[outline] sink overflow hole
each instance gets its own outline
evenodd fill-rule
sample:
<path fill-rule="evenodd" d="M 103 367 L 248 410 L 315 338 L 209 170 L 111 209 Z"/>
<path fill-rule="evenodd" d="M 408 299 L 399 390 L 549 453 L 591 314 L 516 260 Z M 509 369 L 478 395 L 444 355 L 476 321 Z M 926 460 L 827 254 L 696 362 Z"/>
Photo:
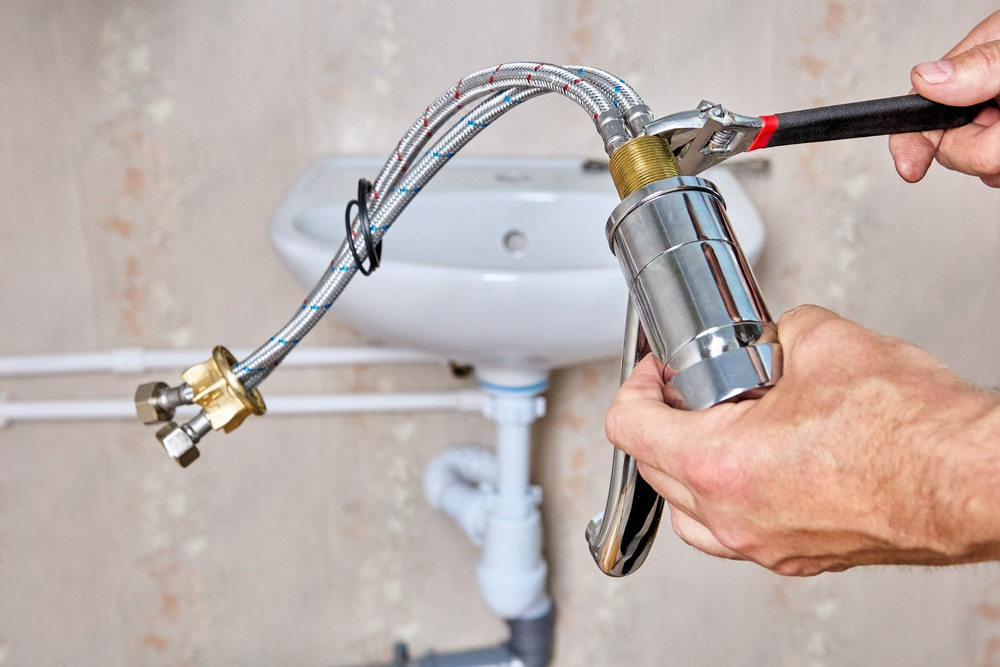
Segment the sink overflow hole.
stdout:
<path fill-rule="evenodd" d="M 528 239 L 525 233 L 518 230 L 511 230 L 503 237 L 503 244 L 506 251 L 516 258 L 524 257 L 528 246 Z"/>

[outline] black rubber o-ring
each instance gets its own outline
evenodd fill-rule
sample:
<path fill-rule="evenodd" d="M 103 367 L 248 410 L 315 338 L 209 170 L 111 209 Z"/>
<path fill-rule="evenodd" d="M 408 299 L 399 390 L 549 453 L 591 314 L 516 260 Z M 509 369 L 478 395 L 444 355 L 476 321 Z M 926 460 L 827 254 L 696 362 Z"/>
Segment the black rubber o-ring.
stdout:
<path fill-rule="evenodd" d="M 345 228 L 347 236 L 348 245 L 358 270 L 364 275 L 369 277 L 380 265 L 382 246 L 382 239 L 376 245 L 372 240 L 371 228 L 367 206 L 367 199 L 373 188 L 372 184 L 365 179 L 360 179 L 358 183 L 358 190 L 357 199 L 348 202 L 345 212 Z M 358 208 L 358 220 L 368 258 L 368 267 L 364 265 L 359 257 L 353 241 L 351 221 L 351 210 L 355 204 Z"/>

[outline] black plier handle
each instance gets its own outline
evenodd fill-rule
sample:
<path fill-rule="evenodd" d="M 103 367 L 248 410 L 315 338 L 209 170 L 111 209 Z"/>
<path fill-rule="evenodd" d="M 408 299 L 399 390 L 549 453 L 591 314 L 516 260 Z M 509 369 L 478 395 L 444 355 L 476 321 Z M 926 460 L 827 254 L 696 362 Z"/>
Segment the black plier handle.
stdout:
<path fill-rule="evenodd" d="M 766 147 L 905 133 L 959 127 L 972 121 L 991 101 L 968 107 L 955 107 L 933 102 L 916 94 L 894 97 L 801 110 L 765 116 L 744 116 L 730 112 L 720 105 L 704 101 L 694 110 L 670 115 L 649 123 L 644 130 L 645 135 L 659 135 L 666 139 L 680 162 L 681 173 L 695 175 L 737 154 Z"/>

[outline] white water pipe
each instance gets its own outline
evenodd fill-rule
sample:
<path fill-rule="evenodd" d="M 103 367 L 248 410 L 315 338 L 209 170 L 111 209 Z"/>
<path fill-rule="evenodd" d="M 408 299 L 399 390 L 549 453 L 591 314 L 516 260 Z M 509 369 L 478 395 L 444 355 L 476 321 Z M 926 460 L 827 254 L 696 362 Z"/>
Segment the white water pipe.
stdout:
<path fill-rule="evenodd" d="M 101 352 L 0 356 L 0 377 L 53 375 L 62 374 L 111 372 L 119 374 L 136 374 L 154 370 L 183 369 L 204 361 L 207 356 L 205 350 L 149 350 L 138 348 L 120 348 Z M 413 350 L 370 346 L 364 347 L 339 346 L 314 348 L 300 347 L 282 361 L 282 367 L 325 366 L 406 363 L 443 363 L 444 359 Z M 250 354 L 251 350 L 232 350 L 237 358 L 244 358 Z"/>
<path fill-rule="evenodd" d="M 333 394 L 270 396 L 266 398 L 269 415 L 341 414 L 371 412 L 452 411 L 482 413 L 487 396 L 480 390 L 456 390 L 458 391 L 370 394 Z M 26 401 L 10 400 L 0 397 L 0 427 L 15 421 L 54 421 L 136 419 L 134 402 L 127 400 L 58 400 Z M 183 414 L 183 408 L 177 412 Z"/>

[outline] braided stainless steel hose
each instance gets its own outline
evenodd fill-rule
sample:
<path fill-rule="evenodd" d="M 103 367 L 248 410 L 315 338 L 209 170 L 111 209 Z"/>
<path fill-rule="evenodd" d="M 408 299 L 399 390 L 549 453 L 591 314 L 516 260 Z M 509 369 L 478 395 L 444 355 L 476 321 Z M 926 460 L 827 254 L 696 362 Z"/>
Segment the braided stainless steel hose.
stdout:
<path fill-rule="evenodd" d="M 409 202 L 435 173 L 463 146 L 496 118 L 522 102 L 544 92 L 559 92 L 574 100 L 590 113 L 600 129 L 604 127 L 598 123 L 603 115 L 621 115 L 602 90 L 571 71 L 557 66 L 532 63 L 510 63 L 473 73 L 437 99 L 411 127 L 376 179 L 374 191 L 369 200 L 372 242 L 377 243 Z M 249 388 L 257 387 L 324 315 L 357 271 L 356 255 L 363 262 L 367 257 L 367 248 L 359 241 L 352 252 L 345 238 L 324 277 L 309 294 L 298 313 L 266 343 L 234 367 L 235 376 Z M 515 85 L 477 107 L 454 127 L 410 170 L 406 159 L 426 145 L 438 127 L 462 105 L 462 101 L 476 100 L 498 88 Z M 585 72 L 607 89 L 614 92 L 614 77 L 599 70 Z M 356 219 L 352 225 L 355 240 L 360 241 Z"/>
<path fill-rule="evenodd" d="M 496 71 L 505 71 L 505 65 L 462 78 L 461 82 L 442 95 L 425 109 L 424 113 L 411 126 L 388 159 L 374 182 L 375 199 L 381 193 L 395 186 L 399 178 L 411 165 L 412 160 L 437 132 L 457 111 L 487 93 L 493 92 L 498 81 Z M 600 90 L 625 119 L 631 136 L 638 136 L 647 122 L 652 119 L 652 113 L 635 90 L 619 77 L 603 70 L 586 66 L 570 66 L 563 69 L 575 74 Z M 487 71 L 491 73 L 485 86 L 476 86 L 473 90 L 467 87 Z M 532 72 L 540 65 L 532 64 L 511 64 L 513 68 L 531 66 Z M 543 72 L 542 77 L 548 76 L 548 72 Z M 415 159 L 424 159 L 425 155 Z"/>
<path fill-rule="evenodd" d="M 431 103 L 406 132 L 374 181 L 375 192 L 379 193 L 393 186 L 399 175 L 406 171 L 411 158 L 419 153 L 441 126 L 457 111 L 483 95 L 507 88 L 528 88 L 547 87 L 550 91 L 560 92 L 574 100 L 596 119 L 602 114 L 618 106 L 615 87 L 622 89 L 617 92 L 626 103 L 638 98 L 630 88 L 622 88 L 619 80 L 612 75 L 594 68 L 566 68 L 540 63 L 506 63 L 474 72 L 465 77 Z"/>

